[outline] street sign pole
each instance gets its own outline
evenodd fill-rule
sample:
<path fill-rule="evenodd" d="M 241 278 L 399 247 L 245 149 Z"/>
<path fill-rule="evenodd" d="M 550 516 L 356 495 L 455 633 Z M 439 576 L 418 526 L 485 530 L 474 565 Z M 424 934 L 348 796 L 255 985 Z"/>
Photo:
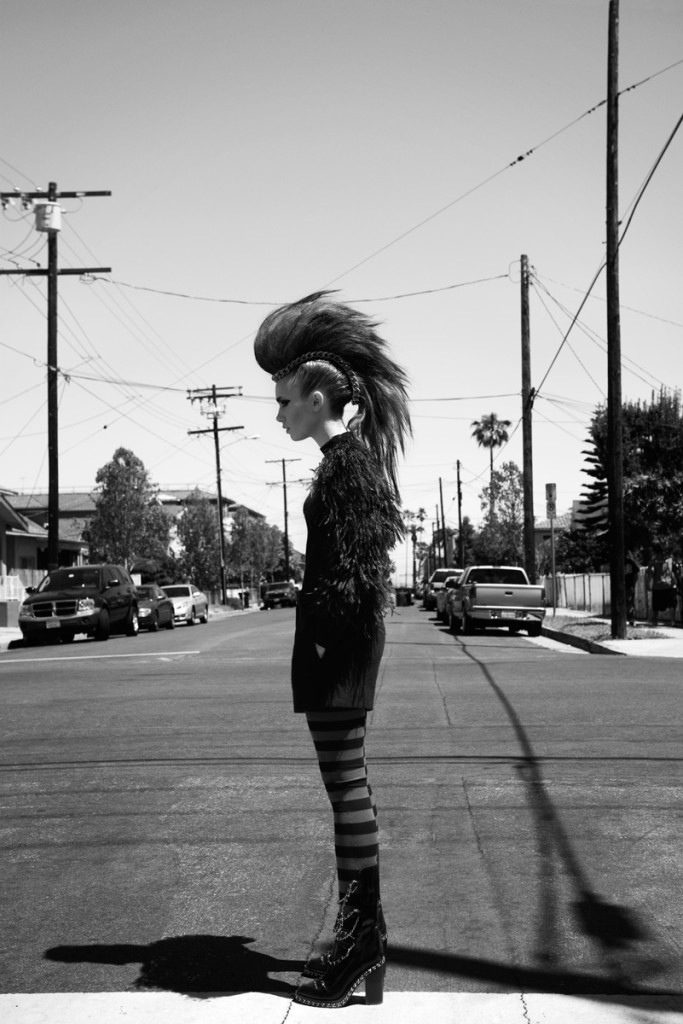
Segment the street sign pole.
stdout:
<path fill-rule="evenodd" d="M 556 580 L 555 547 L 554 522 L 556 515 L 556 483 L 546 483 L 546 515 L 550 522 L 551 532 L 551 568 L 552 588 L 553 610 L 553 618 L 556 614 Z"/>

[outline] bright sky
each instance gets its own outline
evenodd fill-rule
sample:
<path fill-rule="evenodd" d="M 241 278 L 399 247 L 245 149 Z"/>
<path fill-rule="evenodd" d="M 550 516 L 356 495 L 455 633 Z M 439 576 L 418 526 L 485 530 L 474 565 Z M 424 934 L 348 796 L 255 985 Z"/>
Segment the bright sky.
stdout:
<path fill-rule="evenodd" d="M 517 426 L 521 413 L 519 256 L 526 252 L 537 277 L 531 293 L 532 385 L 538 388 L 605 253 L 605 106 L 586 114 L 606 97 L 608 0 L 115 0 L 2 0 L 0 58 L 3 91 L 0 189 L 112 190 L 112 197 L 65 201 L 58 253 L 62 267 L 111 266 L 111 274 L 90 284 L 68 275 L 59 280 L 60 488 L 91 489 L 98 470 L 120 445 L 134 450 L 159 486 L 216 487 L 213 439 L 187 435 L 209 424 L 187 399 L 186 388 L 239 386 L 245 397 L 230 400 L 223 424 L 244 426 L 223 436 L 223 493 L 284 525 L 280 458 L 301 460 L 287 464 L 291 539 L 303 549 L 302 484 L 319 460 L 314 442 L 294 445 L 276 422 L 272 383 L 252 360 L 253 333 L 270 306 L 330 285 L 375 317 L 412 381 L 414 436 L 401 471 L 403 507 L 434 515 L 442 478 L 447 523 L 457 526 L 456 459 L 461 462 L 464 513 L 478 523 L 489 455 L 471 439 L 471 421 L 493 411 Z M 624 398 L 636 399 L 683 382 L 683 292 L 681 281 L 683 130 L 675 136 L 641 201 L 620 251 Z M 620 209 L 623 220 L 681 115 L 683 88 L 683 4 L 678 0 L 621 0 L 619 82 L 625 92 L 620 101 Z M 46 289 L 42 278 L 4 276 L 0 278 L 0 485 L 20 491 L 47 490 Z M 545 516 L 545 482 L 557 483 L 558 513 L 580 496 L 587 424 L 607 390 L 605 283 L 602 276 L 540 391 L 533 420 L 535 515 Z M 0 268 L 46 266 L 46 239 L 20 204 L 7 207 L 0 222 Z M 522 462 L 521 426 L 496 459 Z"/>

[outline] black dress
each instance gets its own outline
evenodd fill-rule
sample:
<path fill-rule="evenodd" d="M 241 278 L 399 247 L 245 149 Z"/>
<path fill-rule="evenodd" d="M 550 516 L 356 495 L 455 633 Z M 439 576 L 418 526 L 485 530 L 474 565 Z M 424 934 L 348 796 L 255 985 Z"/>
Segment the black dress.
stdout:
<path fill-rule="evenodd" d="M 384 616 L 388 603 L 391 562 L 388 554 L 402 534 L 402 522 L 396 498 L 371 451 L 350 432 L 335 436 L 321 448 L 323 457 L 303 507 L 308 531 L 304 577 L 298 606 L 292 665 L 292 687 L 295 712 L 343 708 L 372 709 L 385 636 Z M 317 655 L 316 644 L 326 648 L 322 658 Z"/>

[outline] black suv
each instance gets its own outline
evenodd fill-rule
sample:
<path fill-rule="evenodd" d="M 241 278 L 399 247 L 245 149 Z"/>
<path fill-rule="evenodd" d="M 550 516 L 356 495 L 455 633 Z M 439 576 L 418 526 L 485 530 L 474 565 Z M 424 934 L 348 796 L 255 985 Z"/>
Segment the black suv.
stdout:
<path fill-rule="evenodd" d="M 287 581 L 278 582 L 263 584 L 261 588 L 261 593 L 263 608 L 268 609 L 278 606 L 282 607 L 287 606 L 295 606 L 297 602 L 297 589 L 293 584 Z"/>
<path fill-rule="evenodd" d="M 77 633 L 84 633 L 98 640 L 106 640 L 111 633 L 125 633 L 131 636 L 137 635 L 139 627 L 136 588 L 127 570 L 120 565 L 106 564 L 61 567 L 49 573 L 36 588 L 27 588 L 27 596 L 19 610 L 18 622 L 25 643 L 30 644 L 53 638 L 69 643 Z"/>

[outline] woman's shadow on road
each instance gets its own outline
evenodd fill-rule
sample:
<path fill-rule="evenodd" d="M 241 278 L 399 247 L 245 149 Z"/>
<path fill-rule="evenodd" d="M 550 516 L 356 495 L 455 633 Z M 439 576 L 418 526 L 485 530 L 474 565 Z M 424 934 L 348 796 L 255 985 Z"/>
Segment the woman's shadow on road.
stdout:
<path fill-rule="evenodd" d="M 45 951 L 45 959 L 66 963 L 95 963 L 117 965 L 140 963 L 142 968 L 134 986 L 139 989 L 158 989 L 197 996 L 251 992 L 269 993 L 292 998 L 296 986 L 270 977 L 271 973 L 295 972 L 298 976 L 305 965 L 299 960 L 281 960 L 247 948 L 254 939 L 243 936 L 188 935 L 161 939 L 147 945 L 125 944 L 100 944 L 55 946 Z"/>

